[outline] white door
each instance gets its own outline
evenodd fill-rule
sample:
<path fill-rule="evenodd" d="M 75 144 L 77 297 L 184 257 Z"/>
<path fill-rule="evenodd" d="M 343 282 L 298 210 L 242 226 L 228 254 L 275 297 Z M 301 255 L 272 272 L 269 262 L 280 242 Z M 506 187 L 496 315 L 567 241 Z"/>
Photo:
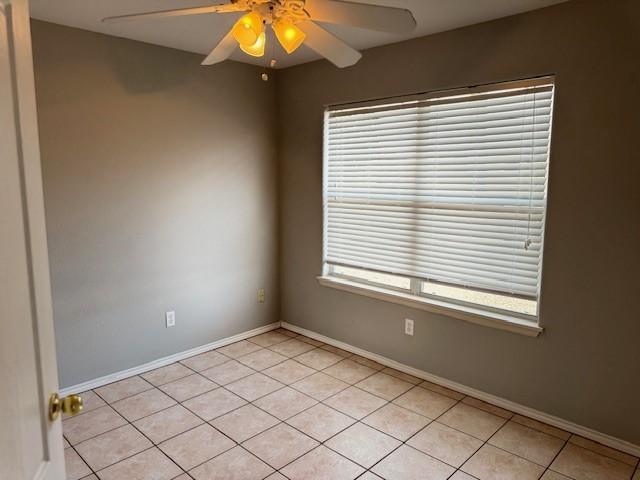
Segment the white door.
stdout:
<path fill-rule="evenodd" d="M 0 0 L 0 480 L 65 480 L 64 458 L 60 420 L 50 421 L 48 417 L 49 396 L 58 388 L 41 175 L 28 6 L 27 0 Z"/>

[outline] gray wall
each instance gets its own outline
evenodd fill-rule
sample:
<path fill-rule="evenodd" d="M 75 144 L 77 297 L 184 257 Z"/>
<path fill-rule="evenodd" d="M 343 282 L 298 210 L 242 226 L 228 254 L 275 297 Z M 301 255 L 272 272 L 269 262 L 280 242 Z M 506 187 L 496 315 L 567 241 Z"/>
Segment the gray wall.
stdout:
<path fill-rule="evenodd" d="M 275 85 L 261 81 L 259 68 L 230 62 L 214 67 L 200 68 L 201 56 L 35 21 L 33 27 L 37 95 L 60 382 L 64 387 L 137 365 L 279 320 L 276 159 L 275 154 Z M 164 325 L 164 311 L 176 310 L 177 326 L 168 330 Z M 257 304 L 256 288 L 266 287 L 267 303 Z"/>
<path fill-rule="evenodd" d="M 282 319 L 441 376 L 640 444 L 640 317 L 637 304 L 640 264 L 639 194 L 640 162 L 637 148 L 640 102 L 640 41 L 640 4 L 637 0 L 573 1 L 552 8 L 367 51 L 358 66 L 341 71 L 323 61 L 284 70 L 278 78 L 281 218 L 281 300 Z M 540 338 L 530 338 L 319 286 L 315 278 L 321 271 L 322 213 L 321 205 L 322 125 L 323 104 L 335 103 L 544 75 L 557 74 L 557 86 L 550 177 L 541 315 L 546 331 Z M 415 337 L 403 336 L 403 318 L 415 318 Z"/>
<path fill-rule="evenodd" d="M 640 290 L 639 160 L 635 143 L 638 128 L 640 4 L 633 0 L 574 0 L 560 6 L 367 51 L 358 66 L 341 71 L 323 61 L 279 71 L 277 82 L 262 83 L 256 67 L 229 62 L 215 67 L 199 68 L 200 56 L 39 22 L 33 24 L 36 80 L 59 367 L 63 387 L 140 364 L 280 319 L 279 298 L 283 319 L 433 373 L 640 444 L 640 323 L 634 300 Z M 321 219 L 322 111 L 326 104 L 550 74 L 558 75 L 541 314 L 546 330 L 540 338 L 532 339 L 319 286 L 314 278 L 321 271 Z M 405 316 L 417 320 L 414 338 L 401 334 Z M 177 327 L 164 329 L 164 311 L 177 311 Z M 255 302 L 255 289 L 267 288 L 267 304 Z"/>

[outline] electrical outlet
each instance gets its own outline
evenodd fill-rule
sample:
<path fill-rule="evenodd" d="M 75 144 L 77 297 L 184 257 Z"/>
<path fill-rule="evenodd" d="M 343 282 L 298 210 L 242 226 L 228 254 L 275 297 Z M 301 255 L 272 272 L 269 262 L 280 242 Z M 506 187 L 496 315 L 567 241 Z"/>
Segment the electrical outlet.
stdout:
<path fill-rule="evenodd" d="M 405 321 L 405 334 L 408 335 L 413 336 L 414 334 L 414 320 L 406 318 Z"/>
<path fill-rule="evenodd" d="M 257 292 L 257 298 L 259 303 L 264 303 L 265 301 L 265 289 L 263 288 L 259 288 Z"/>
<path fill-rule="evenodd" d="M 176 322 L 175 315 L 175 311 L 170 311 L 165 313 L 166 324 L 166 328 L 174 327 Z"/>

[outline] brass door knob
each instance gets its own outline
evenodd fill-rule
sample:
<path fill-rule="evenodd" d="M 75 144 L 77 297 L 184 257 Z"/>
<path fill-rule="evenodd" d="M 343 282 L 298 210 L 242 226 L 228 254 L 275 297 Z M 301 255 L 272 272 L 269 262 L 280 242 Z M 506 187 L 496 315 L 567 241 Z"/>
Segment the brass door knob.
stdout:
<path fill-rule="evenodd" d="M 59 417 L 61 412 L 67 413 L 67 414 L 72 416 L 82 411 L 83 407 L 83 399 L 78 395 L 70 395 L 62 399 L 59 397 L 58 393 L 51 394 L 49 405 L 49 420 L 54 421 Z"/>

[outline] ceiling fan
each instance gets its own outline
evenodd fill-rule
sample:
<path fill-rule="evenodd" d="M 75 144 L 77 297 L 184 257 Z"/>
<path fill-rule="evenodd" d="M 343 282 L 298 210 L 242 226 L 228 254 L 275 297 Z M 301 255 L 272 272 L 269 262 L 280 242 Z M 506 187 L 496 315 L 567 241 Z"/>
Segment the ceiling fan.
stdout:
<path fill-rule="evenodd" d="M 224 61 L 232 54 L 238 45 L 245 53 L 257 57 L 264 56 L 266 41 L 266 28 L 270 25 L 278 41 L 287 53 L 292 54 L 302 43 L 341 68 L 353 65 L 361 58 L 361 53 L 351 47 L 315 22 L 345 25 L 391 33 L 407 33 L 415 28 L 416 22 L 411 12 L 405 9 L 338 0 L 230 0 L 230 3 L 215 5 L 137 13 L 104 18 L 102 22 L 109 23 L 154 18 L 221 13 L 244 13 L 225 36 L 203 61 L 201 65 L 210 65 Z"/>

